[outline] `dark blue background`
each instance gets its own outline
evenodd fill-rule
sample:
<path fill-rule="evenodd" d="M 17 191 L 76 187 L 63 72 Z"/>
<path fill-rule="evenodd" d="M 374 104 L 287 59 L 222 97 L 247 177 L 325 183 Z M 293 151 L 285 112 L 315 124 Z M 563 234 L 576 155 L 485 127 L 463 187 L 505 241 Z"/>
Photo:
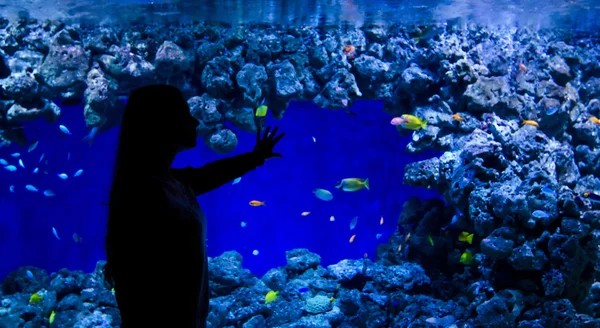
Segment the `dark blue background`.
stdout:
<path fill-rule="evenodd" d="M 404 201 L 413 195 L 424 198 L 438 197 L 435 192 L 404 186 L 402 182 L 404 166 L 408 163 L 438 155 L 434 153 L 415 155 L 403 151 L 411 136 L 401 137 L 389 122 L 391 117 L 383 112 L 381 102 L 357 102 L 352 109 L 358 116 L 351 116 L 344 112 L 318 108 L 313 103 L 292 103 L 281 121 L 268 118 L 269 124 L 277 124 L 287 135 L 276 148 L 285 157 L 267 161 L 264 166 L 248 174 L 236 185 L 229 184 L 198 198 L 208 218 L 208 256 L 216 256 L 227 250 L 236 250 L 244 256 L 244 266 L 260 276 L 272 267 L 285 265 L 285 251 L 295 248 L 306 248 L 321 255 L 323 264 L 328 265 L 346 258 L 361 258 L 365 252 L 373 259 L 377 243 L 384 243 L 393 232 Z M 20 152 L 26 168 L 11 172 L 0 168 L 0 278 L 22 265 L 39 266 L 51 272 L 64 267 L 92 272 L 97 261 L 105 258 L 103 246 L 107 209 L 103 204 L 107 201 L 119 128 L 100 134 L 91 148 L 80 140 L 87 132 L 83 122 L 82 107 L 63 107 L 63 114 L 57 123 L 50 125 L 41 120 L 29 123 L 25 126 L 28 137 L 41 139 L 37 149 L 30 153 L 23 147 L 13 146 L 0 148 L 0 157 L 18 167 L 17 160 L 10 153 Z M 174 167 L 197 166 L 221 158 L 199 142 L 199 148 L 178 155 Z M 369 178 L 371 190 L 348 193 L 332 188 L 338 180 L 349 177 Z M 232 155 L 251 150 L 256 136 L 239 131 L 239 145 Z M 311 193 L 314 188 L 329 189 L 335 196 L 329 203 L 318 199 Z M 48 165 L 36 174 L 32 174 L 42 153 L 46 154 Z M 64 137 L 58 128 L 59 123 L 67 126 L 73 135 Z M 267 207 L 249 207 L 249 200 L 266 201 Z M 49 187 L 56 192 L 57 197 L 44 197 L 41 192 Z M 355 216 L 359 217 L 356 230 L 349 230 L 349 222 Z M 24 190 L 27 183 L 40 189 L 39 194 Z M 76 231 L 84 240 L 77 245 L 71 236 Z M 69 179 L 63 181 L 56 175 L 63 172 L 69 174 Z M 52 234 L 52 227 L 56 228 L 61 240 L 57 240 Z M 79 169 L 85 170 L 80 177 L 71 177 Z M 9 193 L 9 185 L 15 185 L 16 193 Z M 348 238 L 357 233 L 354 243 L 350 244 Z M 386 221 L 383 226 L 378 225 L 382 215 Z M 251 255 L 254 248 L 260 251 L 258 256 Z M 299 214 L 304 211 L 311 211 L 305 218 Z M 378 241 L 375 236 L 378 232 L 384 235 Z M 336 222 L 328 221 L 332 214 Z M 241 221 L 248 225 L 242 229 Z"/>

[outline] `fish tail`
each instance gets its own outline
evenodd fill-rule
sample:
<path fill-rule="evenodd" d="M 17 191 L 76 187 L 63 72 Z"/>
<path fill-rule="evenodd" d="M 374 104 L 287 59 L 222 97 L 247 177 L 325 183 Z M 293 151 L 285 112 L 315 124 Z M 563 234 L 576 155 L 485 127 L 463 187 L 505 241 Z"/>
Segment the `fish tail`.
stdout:
<path fill-rule="evenodd" d="M 370 190 L 369 181 L 369 180 L 367 177 L 364 182 L 364 185 L 367 190 Z"/>
<path fill-rule="evenodd" d="M 98 127 L 93 127 L 88 134 L 81 140 L 85 142 L 86 142 L 91 146 L 93 143 L 98 132 Z"/>
<path fill-rule="evenodd" d="M 467 236 L 467 238 L 466 238 L 468 243 L 471 244 L 472 244 L 474 235 L 473 234 L 469 234 L 471 235 Z"/>
<path fill-rule="evenodd" d="M 423 120 L 421 126 L 422 129 L 426 129 L 427 127 L 427 122 L 428 124 L 427 120 Z"/>

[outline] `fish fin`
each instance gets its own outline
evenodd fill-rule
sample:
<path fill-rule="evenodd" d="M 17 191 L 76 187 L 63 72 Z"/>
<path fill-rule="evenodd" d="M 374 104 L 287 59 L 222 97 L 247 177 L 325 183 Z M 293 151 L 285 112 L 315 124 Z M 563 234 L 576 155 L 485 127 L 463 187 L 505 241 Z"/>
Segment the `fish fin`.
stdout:
<path fill-rule="evenodd" d="M 369 181 L 369 180 L 367 177 L 364 182 L 364 185 L 367 190 L 370 190 Z"/>
<path fill-rule="evenodd" d="M 427 122 L 428 124 L 427 120 L 423 120 L 421 126 L 422 129 L 426 129 L 427 127 Z"/>

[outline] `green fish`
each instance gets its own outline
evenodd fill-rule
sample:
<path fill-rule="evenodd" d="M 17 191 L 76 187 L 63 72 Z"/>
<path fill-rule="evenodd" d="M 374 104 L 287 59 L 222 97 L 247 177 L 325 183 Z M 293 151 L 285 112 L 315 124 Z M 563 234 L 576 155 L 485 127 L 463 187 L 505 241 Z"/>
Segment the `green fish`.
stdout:
<path fill-rule="evenodd" d="M 343 191 L 352 192 L 361 190 L 365 188 L 369 191 L 369 179 L 351 178 L 346 178 L 336 183 L 335 188 L 343 190 Z"/>
<path fill-rule="evenodd" d="M 40 295 L 40 294 L 36 292 L 37 293 L 32 294 L 29 300 L 30 303 L 37 303 L 41 302 L 44 298 L 44 297 Z"/>
<path fill-rule="evenodd" d="M 266 105 L 261 105 L 257 108 L 255 116 L 259 117 L 263 117 L 266 116 L 268 108 Z"/>

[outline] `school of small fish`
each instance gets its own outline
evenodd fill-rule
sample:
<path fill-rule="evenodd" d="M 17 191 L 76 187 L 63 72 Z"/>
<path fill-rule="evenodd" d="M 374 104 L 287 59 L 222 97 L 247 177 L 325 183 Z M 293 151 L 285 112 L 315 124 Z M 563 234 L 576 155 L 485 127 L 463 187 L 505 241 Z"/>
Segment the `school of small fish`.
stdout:
<path fill-rule="evenodd" d="M 45 153 L 42 153 L 36 163 L 35 160 L 29 161 L 23 157 L 27 157 L 29 153 L 33 153 L 38 147 L 40 143 L 39 140 L 35 140 L 27 147 L 27 154 L 23 154 L 17 152 L 11 153 L 9 158 L 0 158 L 0 166 L 10 173 L 19 171 L 19 166 L 22 170 L 27 168 L 26 163 L 29 163 L 33 168 L 30 174 L 36 174 L 40 171 L 40 167 L 48 165 L 48 159 L 44 161 L 45 157 Z M 23 189 L 33 194 L 37 193 L 47 197 L 55 197 L 56 193 L 51 189 L 41 189 L 33 184 L 24 184 Z M 63 125 L 59 125 L 58 128 L 62 134 L 68 136 L 72 134 L 68 128 Z M 58 178 L 65 180 L 69 178 L 67 173 L 60 172 L 56 174 Z M 73 234 L 73 239 L 75 243 L 82 243 L 82 238 L 76 233 Z M 72 175 L 72 177 L 78 177 L 82 175 L 84 171 L 83 169 L 77 169 Z M 51 232 L 57 240 L 61 240 L 55 227 L 51 227 Z M 12 193 L 17 193 L 19 189 L 14 185 L 9 185 L 9 191 Z M 70 160 L 70 152 L 67 152 L 66 161 Z M 33 275 L 28 269 L 27 274 L 32 279 Z M 49 175 L 48 171 L 44 169 L 42 172 L 46 175 Z M 10 163 L 11 159 L 17 162 L 14 164 Z M 37 301 L 37 296 L 31 296 Z"/>

